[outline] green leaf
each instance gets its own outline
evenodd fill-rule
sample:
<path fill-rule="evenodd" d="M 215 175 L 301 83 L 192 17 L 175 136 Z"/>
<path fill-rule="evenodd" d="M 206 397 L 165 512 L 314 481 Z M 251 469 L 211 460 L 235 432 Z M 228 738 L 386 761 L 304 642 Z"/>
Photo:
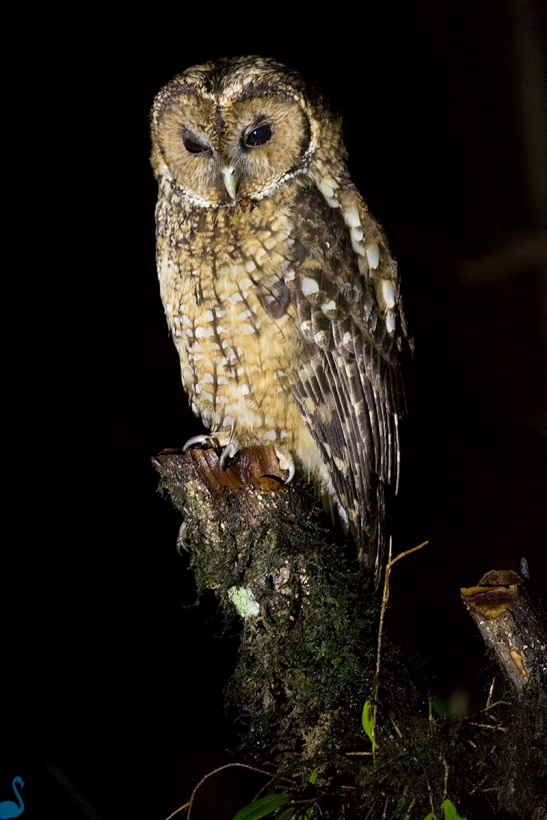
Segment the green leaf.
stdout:
<path fill-rule="evenodd" d="M 466 820 L 466 818 L 460 817 L 455 806 L 449 799 L 444 800 L 442 805 L 444 814 L 444 820 Z"/>
<path fill-rule="evenodd" d="M 238 811 L 232 820 L 258 820 L 272 813 L 289 801 L 289 796 L 285 794 L 274 794 L 267 795 L 254 801 L 250 804 Z"/>
<path fill-rule="evenodd" d="M 442 805 L 444 820 L 466 820 L 466 818 L 460 817 L 455 806 L 449 799 L 444 800 Z M 423 820 L 433 820 L 435 815 L 431 811 Z"/>
<path fill-rule="evenodd" d="M 444 717 L 449 714 L 448 700 L 441 698 L 431 698 L 431 711 L 433 716 Z"/>
<path fill-rule="evenodd" d="M 377 743 L 375 739 L 375 732 L 374 719 L 371 702 L 367 700 L 364 705 L 362 715 L 362 724 L 365 732 L 371 741 L 374 748 L 377 748 Z"/>
<path fill-rule="evenodd" d="M 320 767 L 316 767 L 310 774 L 308 782 L 313 785 L 315 784 L 319 768 Z"/>

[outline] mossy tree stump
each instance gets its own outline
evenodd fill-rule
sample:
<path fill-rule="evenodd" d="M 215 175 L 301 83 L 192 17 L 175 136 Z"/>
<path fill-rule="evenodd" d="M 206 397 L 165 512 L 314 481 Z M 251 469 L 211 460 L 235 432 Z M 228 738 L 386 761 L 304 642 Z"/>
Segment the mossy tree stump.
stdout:
<path fill-rule="evenodd" d="M 161 452 L 154 460 L 163 489 L 183 516 L 185 540 L 199 591 L 214 590 L 228 624 L 236 618 L 242 627 L 238 664 L 226 691 L 226 705 L 237 718 L 241 733 L 240 759 L 267 767 L 292 781 L 291 797 L 300 801 L 293 817 L 300 817 L 303 806 L 320 808 L 322 818 L 423 818 L 430 812 L 442 818 L 441 804 L 448 797 L 456 803 L 467 795 L 496 792 L 493 805 L 502 805 L 518 817 L 545 818 L 546 798 L 538 784 L 542 775 L 540 750 L 546 734 L 545 700 L 540 687 L 515 709 L 510 705 L 488 710 L 480 720 L 432 719 L 426 699 L 412 681 L 399 650 L 384 639 L 380 678 L 376 677 L 380 596 L 373 594 L 357 564 L 352 547 L 326 525 L 308 488 L 297 483 L 286 485 L 272 447 L 244 449 L 222 470 L 217 448 Z M 376 711 L 375 750 L 363 729 L 361 718 L 365 701 L 373 701 Z M 522 747 L 509 771 L 505 762 L 515 745 Z M 312 769 L 319 772 L 314 788 L 307 783 Z"/>

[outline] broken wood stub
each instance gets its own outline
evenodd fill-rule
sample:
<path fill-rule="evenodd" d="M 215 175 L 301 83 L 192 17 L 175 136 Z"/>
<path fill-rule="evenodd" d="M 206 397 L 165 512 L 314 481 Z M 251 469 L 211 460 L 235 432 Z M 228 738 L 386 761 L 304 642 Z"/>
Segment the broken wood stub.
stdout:
<path fill-rule="evenodd" d="M 481 578 L 477 586 L 460 589 L 462 597 L 488 648 L 494 653 L 503 672 L 518 693 L 534 691 L 547 691 L 547 637 L 544 627 L 525 590 L 522 577 L 513 571 L 491 571 Z"/>

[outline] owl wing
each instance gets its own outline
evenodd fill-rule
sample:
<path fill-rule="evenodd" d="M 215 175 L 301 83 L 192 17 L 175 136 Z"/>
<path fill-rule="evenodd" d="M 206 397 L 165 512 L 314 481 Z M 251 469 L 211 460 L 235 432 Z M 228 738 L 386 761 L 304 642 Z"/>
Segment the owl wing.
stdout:
<path fill-rule="evenodd" d="M 292 214 L 295 226 L 291 265 L 286 284 L 297 308 L 304 343 L 303 354 L 291 373 L 291 385 L 296 402 L 315 441 L 329 473 L 335 503 L 343 522 L 354 538 L 362 565 L 379 576 L 384 545 L 385 485 L 397 486 L 399 462 L 398 420 L 405 408 L 400 365 L 400 351 L 407 338 L 405 321 L 400 304 L 396 267 L 380 228 L 370 215 L 356 188 L 350 184 L 338 193 L 337 205 L 333 207 L 316 187 L 302 189 L 296 198 Z"/>

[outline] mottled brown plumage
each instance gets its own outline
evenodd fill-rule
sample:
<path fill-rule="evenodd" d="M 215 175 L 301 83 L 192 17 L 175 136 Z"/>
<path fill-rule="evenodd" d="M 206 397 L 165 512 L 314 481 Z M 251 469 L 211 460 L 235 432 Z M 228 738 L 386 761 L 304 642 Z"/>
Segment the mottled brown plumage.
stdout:
<path fill-rule="evenodd" d="M 152 164 L 160 187 L 157 208 L 157 259 L 162 301 L 180 359 L 183 383 L 194 411 L 229 454 L 242 446 L 271 442 L 288 470 L 293 463 L 311 477 L 354 537 L 362 564 L 377 574 L 384 541 L 384 486 L 397 483 L 399 455 L 398 419 L 404 408 L 399 359 L 406 336 L 397 272 L 382 231 L 349 177 L 340 123 L 317 93 L 309 91 L 298 74 L 272 60 L 249 57 L 221 60 L 192 68 L 175 78 L 157 95 L 152 112 Z"/>

